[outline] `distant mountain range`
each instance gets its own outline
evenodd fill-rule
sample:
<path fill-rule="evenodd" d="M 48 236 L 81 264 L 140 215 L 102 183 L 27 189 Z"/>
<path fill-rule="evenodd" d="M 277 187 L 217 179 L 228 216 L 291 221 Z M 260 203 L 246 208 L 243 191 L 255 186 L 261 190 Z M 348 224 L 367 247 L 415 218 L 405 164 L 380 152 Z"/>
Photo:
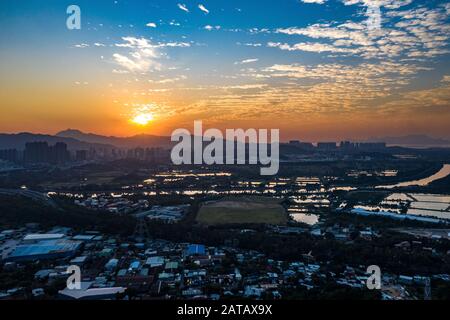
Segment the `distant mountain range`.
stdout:
<path fill-rule="evenodd" d="M 128 137 L 122 137 L 106 136 L 83 132 L 78 130 L 70 129 L 60 132 L 55 135 L 34 134 L 30 133 L 6 134 L 0 134 L 0 149 L 8 149 L 15 148 L 20 150 L 24 149 L 27 142 L 43 141 L 53 146 L 57 142 L 65 142 L 70 150 L 86 150 L 91 148 L 114 149 L 112 148 L 129 149 L 140 147 L 146 148 L 161 147 L 169 147 L 174 144 L 170 141 L 170 137 L 164 136 L 147 135 L 145 134 Z M 364 142 L 385 142 L 389 145 L 394 146 L 427 147 L 450 146 L 450 140 L 435 138 L 424 135 L 410 135 L 398 137 L 387 137 L 371 138 Z"/>
<path fill-rule="evenodd" d="M 50 135 L 27 133 L 19 133 L 17 134 L 0 134 L 0 149 L 16 149 L 21 150 L 25 149 L 25 144 L 28 142 L 46 142 L 50 145 L 53 145 L 58 142 L 63 142 L 67 144 L 69 149 L 74 150 L 87 150 L 91 148 L 98 148 L 111 149 L 115 147 L 107 144 L 91 143 L 68 137 L 62 137 Z"/>
<path fill-rule="evenodd" d="M 67 129 L 69 130 L 62 131 L 56 134 L 56 137 L 69 138 L 75 139 L 77 140 L 95 144 L 101 144 L 110 145 L 114 146 L 118 148 L 128 149 L 140 147 L 148 148 L 155 147 L 167 147 L 171 145 L 170 137 L 147 135 L 145 134 L 128 137 L 123 137 L 105 136 L 89 133 L 85 133 L 81 131 L 72 129 Z"/>
<path fill-rule="evenodd" d="M 408 146 L 415 147 L 413 146 L 421 147 L 446 146 L 450 146 L 450 140 L 443 139 L 439 138 L 435 138 L 425 135 L 422 134 L 418 135 L 410 135 L 395 137 L 387 137 L 371 138 L 366 142 L 386 142 L 387 145 L 402 146 Z"/>
<path fill-rule="evenodd" d="M 87 150 L 91 148 L 102 149 L 112 149 L 116 148 L 123 149 L 130 149 L 140 147 L 146 148 L 161 147 L 169 147 L 171 144 L 170 137 L 147 135 L 138 135 L 130 137 L 111 137 L 82 132 L 78 130 L 69 129 L 60 132 L 55 135 L 36 134 L 30 133 L 6 134 L 0 134 L 0 149 L 13 149 L 24 150 L 26 142 L 46 142 L 50 145 L 53 145 L 58 142 L 65 142 L 70 150 Z"/>

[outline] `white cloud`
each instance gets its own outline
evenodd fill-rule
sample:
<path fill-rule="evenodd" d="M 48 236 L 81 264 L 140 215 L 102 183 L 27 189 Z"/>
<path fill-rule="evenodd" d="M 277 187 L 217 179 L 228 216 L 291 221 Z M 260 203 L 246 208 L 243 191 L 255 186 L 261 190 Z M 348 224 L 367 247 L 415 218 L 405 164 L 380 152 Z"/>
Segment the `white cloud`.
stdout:
<path fill-rule="evenodd" d="M 325 0 L 299 0 L 304 3 L 310 4 L 314 3 L 315 4 L 323 4 L 327 1 Z"/>
<path fill-rule="evenodd" d="M 445 8 L 447 15 L 450 15 L 450 3 L 447 3 L 442 6 Z"/>
<path fill-rule="evenodd" d="M 125 43 L 115 44 L 115 46 L 119 47 L 128 48 L 149 49 L 169 47 L 183 47 L 183 48 L 192 46 L 190 45 L 192 44 L 185 42 L 165 42 L 151 43 L 151 41 L 145 38 L 125 37 L 121 38 L 125 41 Z"/>
<path fill-rule="evenodd" d="M 152 46 L 151 42 L 147 39 L 142 37 L 143 38 L 139 38 L 128 36 L 130 37 L 124 37 L 121 39 L 125 41 L 125 43 L 118 44 L 114 45 L 118 47 L 133 48 L 151 48 Z"/>
<path fill-rule="evenodd" d="M 128 37 L 123 37 L 122 39 L 124 43 L 115 44 L 116 47 L 123 48 L 128 48 L 132 50 L 127 55 L 116 53 L 112 56 L 115 62 L 124 68 L 132 72 L 139 72 L 144 73 L 150 70 L 161 70 L 161 65 L 157 60 L 161 58 L 164 54 L 159 52 L 159 49 L 164 48 L 186 48 L 191 46 L 191 44 L 186 42 L 164 42 L 153 43 L 148 39 L 142 37 L 140 38 L 130 36 Z"/>
<path fill-rule="evenodd" d="M 198 7 L 200 10 L 207 14 L 211 13 L 210 12 L 203 4 L 199 4 Z"/>
<path fill-rule="evenodd" d="M 346 5 L 353 5 L 358 4 L 366 6 L 375 6 L 384 7 L 388 9 L 397 9 L 401 7 L 406 6 L 412 3 L 414 1 L 412 0 L 342 0 L 345 6 Z"/>
<path fill-rule="evenodd" d="M 316 66 L 303 65 L 299 64 L 291 64 L 285 65 L 277 64 L 262 70 L 264 72 L 268 72 L 273 76 L 278 77 L 301 78 L 317 78 L 330 79 L 334 81 L 345 82 L 360 82 L 360 85 L 373 85 L 382 83 L 377 81 L 382 80 L 383 83 L 394 81 L 401 79 L 406 80 L 403 77 L 414 75 L 425 68 L 412 64 L 405 64 L 389 62 L 378 63 L 380 64 L 368 63 L 364 63 L 354 66 L 335 64 L 320 64 Z M 391 76 L 388 78 L 382 78 L 385 76 Z M 396 79 L 390 78 L 395 76 Z M 370 82 L 366 80 L 371 79 Z"/>
<path fill-rule="evenodd" d="M 220 86 L 216 87 L 216 89 L 229 90 L 243 90 L 262 89 L 268 87 L 268 85 L 266 84 L 243 84 L 241 85 L 224 86 Z"/>
<path fill-rule="evenodd" d="M 151 64 L 150 61 L 142 59 L 143 58 L 139 55 L 135 54 L 133 56 L 134 59 L 131 58 L 117 53 L 116 53 L 112 55 L 114 56 L 113 57 L 117 64 L 118 64 L 128 70 L 134 72 L 143 72 L 147 71 Z"/>
<path fill-rule="evenodd" d="M 354 23 L 350 24 L 348 23 L 334 27 L 328 24 L 316 24 L 309 26 L 305 28 L 281 28 L 276 30 L 277 33 L 292 35 L 301 35 L 316 39 L 320 38 L 337 39 L 345 39 L 352 40 L 352 43 L 362 45 L 370 45 L 371 42 L 368 36 L 364 31 L 365 26 L 358 24 Z"/>
<path fill-rule="evenodd" d="M 383 24 L 382 28 L 378 30 L 369 30 L 365 22 L 356 23 L 348 21 L 342 24 L 332 23 L 315 24 L 305 27 L 278 28 L 274 32 L 295 36 L 304 36 L 313 39 L 322 39 L 329 40 L 324 43 L 301 43 L 294 45 L 273 42 L 269 43 L 269 46 L 291 51 L 329 52 L 347 55 L 350 53 L 358 57 L 369 59 L 375 58 L 382 59 L 399 57 L 413 59 L 430 58 L 448 53 L 448 42 L 450 31 L 450 26 L 448 22 L 448 14 L 444 5 L 431 9 L 422 6 L 406 10 L 391 10 L 395 8 L 399 8 L 410 3 L 409 1 L 381 1 L 376 2 L 388 7 L 391 11 L 384 11 Z M 345 4 L 357 4 L 368 5 L 374 1 L 366 0 L 345 0 Z"/>
<path fill-rule="evenodd" d="M 260 43 L 238 43 L 236 44 L 250 47 L 262 47 L 262 44 Z"/>
<path fill-rule="evenodd" d="M 399 99 L 391 102 L 387 102 L 379 106 L 380 111 L 388 115 L 392 115 L 394 112 L 398 113 L 402 111 L 411 112 L 412 109 L 416 114 L 420 112 L 428 116 L 431 114 L 437 114 L 439 118 L 444 119 L 449 114 L 450 94 L 450 85 L 447 83 L 442 84 L 444 85 L 435 88 L 410 91 L 401 94 Z"/>
<path fill-rule="evenodd" d="M 252 34 L 266 33 L 270 33 L 270 30 L 267 28 L 252 28 L 247 31 Z"/>
<path fill-rule="evenodd" d="M 116 44 L 117 47 L 126 48 L 132 49 L 132 51 L 127 55 L 117 53 L 113 54 L 113 58 L 117 64 L 128 70 L 128 71 L 145 73 L 151 69 L 155 69 L 157 70 L 161 68 L 161 65 L 156 60 L 160 58 L 160 56 L 156 50 L 157 46 L 153 45 L 148 39 L 144 38 L 126 37 L 121 38 L 126 43 Z"/>
<path fill-rule="evenodd" d="M 116 74 L 128 74 L 129 72 L 130 71 L 119 69 L 113 69 L 112 72 Z"/>
<path fill-rule="evenodd" d="M 207 25 L 203 28 L 208 31 L 216 30 L 220 30 L 221 28 L 222 27 L 218 25 L 216 26 Z"/>
<path fill-rule="evenodd" d="M 163 84 L 167 84 L 182 81 L 187 79 L 187 76 L 185 75 L 180 75 L 180 76 L 172 78 L 168 78 L 160 80 L 148 80 L 149 83 Z"/>
<path fill-rule="evenodd" d="M 146 24 L 147 27 L 156 28 L 157 27 L 156 23 L 152 22 L 150 22 Z"/>
<path fill-rule="evenodd" d="M 188 12 L 189 12 L 189 10 L 185 4 L 177 4 L 178 8 L 183 11 Z"/>
<path fill-rule="evenodd" d="M 251 58 L 253 59 L 247 59 L 240 61 L 235 62 L 234 64 L 237 65 L 242 64 L 240 65 L 244 64 L 247 64 L 257 62 L 260 60 L 256 58 Z"/>
<path fill-rule="evenodd" d="M 241 85 L 218 87 L 218 89 L 224 89 L 226 93 L 213 91 L 214 88 L 205 88 L 210 94 L 208 100 L 202 102 L 210 107 L 221 107 L 221 111 L 225 109 L 227 117 L 248 118 L 262 117 L 263 111 L 271 108 L 270 116 L 291 117 L 295 114 L 329 114 L 330 112 L 354 114 L 359 111 L 365 112 L 371 108 L 379 108 L 380 98 L 396 102 L 398 93 L 414 79 L 422 67 L 412 64 L 385 62 L 375 62 L 353 65 L 339 64 L 335 63 L 314 65 L 294 64 L 277 64 L 267 68 L 255 69 L 249 69 L 248 73 L 240 76 L 257 80 L 259 84 L 251 85 Z M 259 83 L 265 79 L 268 83 Z M 243 91 L 239 89 L 247 89 L 252 91 Z M 446 102 L 443 96 L 442 105 Z"/>
<path fill-rule="evenodd" d="M 153 46 L 156 48 L 169 47 L 173 47 L 186 48 L 191 46 L 191 44 L 186 42 L 167 42 L 165 43 L 159 43 L 156 45 Z"/>
<path fill-rule="evenodd" d="M 324 52 L 341 53 L 354 53 L 355 51 L 354 49 L 346 48 L 341 48 L 326 44 L 320 43 L 299 43 L 291 45 L 284 43 L 279 43 L 269 42 L 268 47 L 278 48 L 282 50 L 291 51 L 298 51 L 315 52 L 320 53 Z"/>

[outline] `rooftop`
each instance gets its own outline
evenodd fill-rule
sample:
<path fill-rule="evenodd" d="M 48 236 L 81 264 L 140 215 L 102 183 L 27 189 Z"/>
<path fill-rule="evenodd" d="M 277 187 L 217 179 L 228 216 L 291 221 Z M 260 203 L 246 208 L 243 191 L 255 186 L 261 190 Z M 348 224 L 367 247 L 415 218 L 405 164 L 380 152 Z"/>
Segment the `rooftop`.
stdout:
<path fill-rule="evenodd" d="M 65 235 L 60 233 L 50 233 L 48 234 L 29 234 L 25 236 L 23 240 L 26 241 L 35 241 L 48 240 L 61 239 L 65 237 Z"/>
<path fill-rule="evenodd" d="M 206 251 L 205 250 L 205 246 L 203 245 L 197 245 L 193 244 L 195 245 L 190 245 L 188 246 L 186 251 L 187 253 L 187 255 L 204 255 Z"/>
<path fill-rule="evenodd" d="M 44 241 L 41 241 L 35 244 L 25 245 L 21 245 L 17 246 L 11 254 L 7 258 L 7 260 L 16 260 L 39 259 L 43 259 L 47 255 L 63 255 L 67 254 L 72 253 L 79 249 L 81 245 L 81 242 L 66 240 L 48 240 Z"/>

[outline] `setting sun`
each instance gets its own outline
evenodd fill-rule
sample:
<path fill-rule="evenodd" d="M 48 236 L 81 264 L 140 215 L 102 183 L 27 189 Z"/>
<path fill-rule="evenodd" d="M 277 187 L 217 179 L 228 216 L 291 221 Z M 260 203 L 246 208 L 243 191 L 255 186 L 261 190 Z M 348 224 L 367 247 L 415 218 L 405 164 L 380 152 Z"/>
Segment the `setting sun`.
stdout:
<path fill-rule="evenodd" d="M 142 113 L 135 116 L 131 120 L 132 123 L 144 126 L 151 122 L 154 118 L 152 114 L 150 113 Z"/>

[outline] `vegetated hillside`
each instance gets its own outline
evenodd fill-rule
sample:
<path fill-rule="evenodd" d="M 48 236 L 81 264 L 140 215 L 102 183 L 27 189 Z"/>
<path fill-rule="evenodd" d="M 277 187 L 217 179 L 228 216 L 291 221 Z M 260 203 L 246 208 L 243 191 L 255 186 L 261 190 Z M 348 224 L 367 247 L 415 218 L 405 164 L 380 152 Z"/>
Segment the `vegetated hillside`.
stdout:
<path fill-rule="evenodd" d="M 107 213 L 91 211 L 62 201 L 57 201 L 59 209 L 54 208 L 21 196 L 0 196 L 0 228 L 15 228 L 22 227 L 27 223 L 39 223 L 42 228 L 50 228 L 54 226 L 59 226 L 70 227 L 76 230 L 94 230 L 103 232 L 109 234 L 124 235 L 122 236 L 131 235 L 134 229 L 135 222 L 132 218 L 128 217 L 114 215 Z"/>
<path fill-rule="evenodd" d="M 118 148 L 126 148 L 124 149 L 141 147 L 143 148 L 164 147 L 169 147 L 171 144 L 170 137 L 149 135 L 145 134 L 128 137 L 122 137 L 106 136 L 89 133 L 85 133 L 81 131 L 74 129 L 67 129 L 69 130 L 62 131 L 56 134 L 57 137 L 69 138 L 90 143 L 99 144 L 112 145 Z"/>

